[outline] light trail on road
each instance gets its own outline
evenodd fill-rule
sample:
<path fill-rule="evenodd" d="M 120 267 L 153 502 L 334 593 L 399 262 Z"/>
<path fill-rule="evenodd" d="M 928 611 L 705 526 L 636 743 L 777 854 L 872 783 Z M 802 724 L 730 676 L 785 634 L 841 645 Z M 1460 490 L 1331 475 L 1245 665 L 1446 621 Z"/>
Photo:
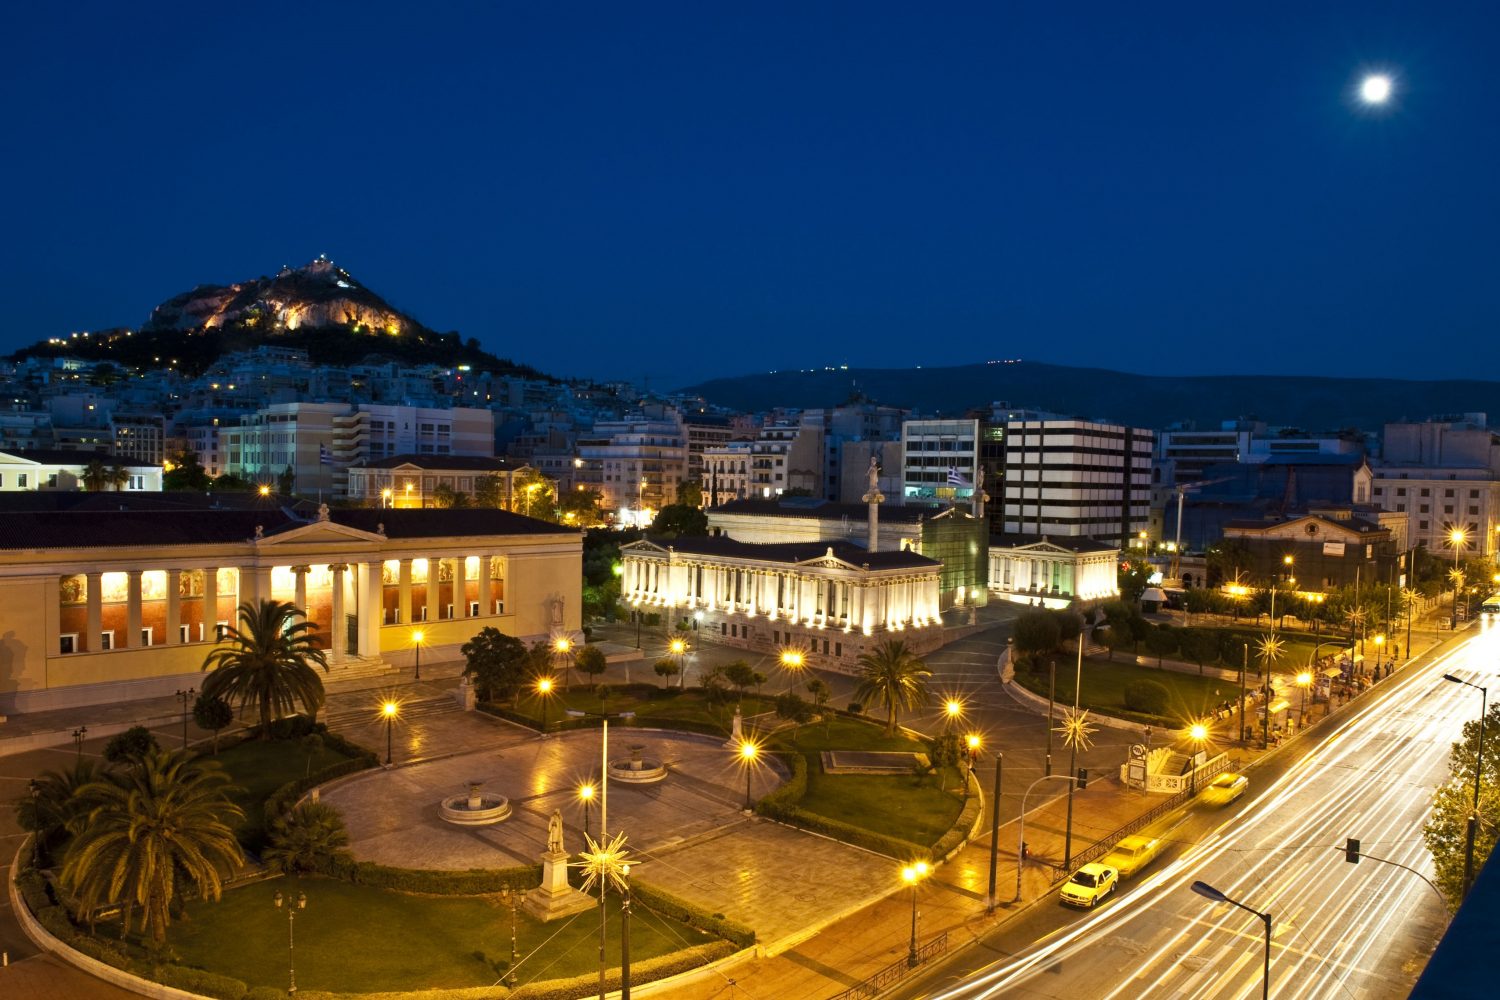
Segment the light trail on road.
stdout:
<path fill-rule="evenodd" d="M 1432 874 L 1421 832 L 1435 787 L 1446 779 L 1449 749 L 1480 708 L 1472 689 L 1441 681 L 1446 671 L 1484 683 L 1500 661 L 1500 631 L 1486 621 L 1484 629 L 1443 655 L 1405 672 L 1366 697 L 1368 701 L 1275 777 L 1252 778 L 1253 793 L 1220 822 L 1200 804 L 1169 838 L 1187 844 L 1181 854 L 1098 911 L 1064 924 L 1058 931 L 967 977 L 966 983 L 929 993 L 933 1000 L 980 1000 L 991 997 L 1065 997 L 1071 1000 L 1158 998 L 1250 1000 L 1261 995 L 1263 925 L 1249 913 L 1196 896 L 1187 887 L 1200 878 L 1235 899 L 1273 916 L 1272 993 L 1278 997 L 1405 997 L 1445 918 L 1432 887 L 1408 872 L 1369 860 L 1349 865 L 1341 851 L 1346 836 L 1359 838 L 1365 851 Z"/>

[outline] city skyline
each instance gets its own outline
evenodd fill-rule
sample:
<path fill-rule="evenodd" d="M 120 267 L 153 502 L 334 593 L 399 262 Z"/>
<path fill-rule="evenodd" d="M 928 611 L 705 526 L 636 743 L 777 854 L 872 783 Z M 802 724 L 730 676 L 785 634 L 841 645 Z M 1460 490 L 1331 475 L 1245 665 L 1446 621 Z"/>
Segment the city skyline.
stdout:
<path fill-rule="evenodd" d="M 1500 82 L 1481 45 L 1497 15 L 1470 4 L 1441 21 L 1416 11 L 1339 5 L 1299 16 L 1297 33 L 1223 12 L 1168 8 L 1146 23 L 1103 6 L 1072 12 L 961 13 L 931 19 L 889 8 L 865 9 L 858 20 L 828 12 L 758 11 L 754 17 L 660 11 L 632 20 L 614 11 L 571 22 L 548 12 L 443 12 L 410 24 L 390 9 L 299 12 L 295 26 L 195 10 L 190 17 L 95 8 L 74 26 L 66 13 L 31 8 L 18 20 L 5 72 L 20 101 L 6 173 L 15 198 L 0 288 L 13 311 L 4 350 L 75 330 L 141 324 L 154 304 L 195 284 L 237 281 L 325 253 L 426 325 L 476 338 L 489 350 L 561 376 L 622 377 L 668 388 L 720 375 L 792 368 L 941 366 L 1003 357 L 1161 373 L 1322 373 L 1335 355 L 1339 373 L 1444 377 L 1452 362 L 1410 347 L 1432 336 L 1463 343 L 1470 372 L 1500 358 L 1474 337 L 1494 325 L 1483 260 L 1496 209 L 1467 193 L 1483 189 L 1496 139 L 1476 124 Z M 1392 75 L 1391 101 L 1375 110 L 1359 102 L 1360 81 L 1376 70 Z M 1322 352 L 1274 350 L 1318 336 Z"/>

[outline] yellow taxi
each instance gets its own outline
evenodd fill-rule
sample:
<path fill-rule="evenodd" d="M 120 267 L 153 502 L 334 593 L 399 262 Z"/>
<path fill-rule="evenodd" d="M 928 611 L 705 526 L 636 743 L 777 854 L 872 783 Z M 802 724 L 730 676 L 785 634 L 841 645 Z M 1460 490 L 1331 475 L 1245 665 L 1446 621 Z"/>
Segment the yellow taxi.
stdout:
<path fill-rule="evenodd" d="M 1204 802 L 1211 805 L 1226 806 L 1241 797 L 1248 790 L 1248 779 L 1244 775 L 1227 772 L 1218 775 L 1203 791 L 1201 797 Z"/>
<path fill-rule="evenodd" d="M 1155 859 L 1162 849 L 1163 841 L 1140 835 L 1133 835 L 1124 838 L 1103 858 L 1101 863 L 1116 870 L 1121 878 L 1129 878 Z"/>
<path fill-rule="evenodd" d="M 1101 863 L 1091 863 L 1083 866 L 1063 885 L 1060 895 L 1061 901 L 1066 904 L 1086 908 L 1093 908 L 1117 888 L 1118 874 L 1115 869 Z"/>

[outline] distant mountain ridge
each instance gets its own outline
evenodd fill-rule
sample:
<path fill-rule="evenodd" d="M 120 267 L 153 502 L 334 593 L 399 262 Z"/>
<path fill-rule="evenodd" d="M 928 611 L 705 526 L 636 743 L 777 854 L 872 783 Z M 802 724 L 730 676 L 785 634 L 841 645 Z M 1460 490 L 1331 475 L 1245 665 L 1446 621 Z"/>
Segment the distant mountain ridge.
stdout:
<path fill-rule="evenodd" d="M 1142 375 L 1097 368 L 1079 368 L 1025 361 L 930 368 L 790 371 L 714 379 L 683 389 L 719 405 L 751 411 L 779 407 L 828 407 L 844 402 L 856 393 L 875 402 L 953 417 L 1000 400 L 1017 407 L 1108 419 L 1136 426 L 1159 429 L 1179 421 L 1192 421 L 1200 429 L 1213 429 L 1225 420 L 1251 416 L 1273 424 L 1320 430 L 1347 428 L 1374 430 L 1389 420 L 1476 411 L 1500 416 L 1500 382 L 1473 380 L 1410 381 L 1392 378 L 1251 375 L 1195 376 Z"/>
<path fill-rule="evenodd" d="M 141 329 L 118 328 L 40 342 L 12 354 L 12 360 L 32 356 L 69 356 L 92 360 L 108 360 L 132 368 L 172 367 L 191 375 L 201 372 L 223 354 L 267 344 L 306 349 L 314 362 L 339 365 L 355 364 L 371 355 L 414 364 L 469 365 L 485 370 L 547 378 L 534 369 L 491 355 L 473 337 L 463 341 L 456 332 L 438 333 L 393 306 L 324 256 L 298 268 L 283 267 L 277 274 L 225 285 L 204 284 L 173 296 L 154 308 Z"/>

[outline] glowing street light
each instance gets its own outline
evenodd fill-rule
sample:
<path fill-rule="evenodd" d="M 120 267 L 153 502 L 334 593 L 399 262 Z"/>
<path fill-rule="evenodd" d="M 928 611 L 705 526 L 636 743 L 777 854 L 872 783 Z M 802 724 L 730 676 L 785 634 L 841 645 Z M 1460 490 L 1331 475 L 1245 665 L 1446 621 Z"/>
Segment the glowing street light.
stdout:
<path fill-rule="evenodd" d="M 962 701 L 956 698 L 950 698 L 945 701 L 943 709 L 945 718 L 945 726 L 949 727 L 963 716 L 964 712 L 964 706 Z"/>
<path fill-rule="evenodd" d="M 381 491 L 382 503 L 384 507 L 390 508 L 393 496 L 393 491 L 390 487 L 386 487 Z"/>
<path fill-rule="evenodd" d="M 1230 898 L 1215 888 L 1201 881 L 1194 881 L 1190 887 L 1193 892 L 1218 903 L 1227 903 L 1254 914 L 1263 921 L 1265 932 L 1263 990 L 1263 1000 L 1268 1000 L 1269 996 L 1271 940 L 1272 936 L 1272 915 L 1254 909 L 1240 902 Z"/>
<path fill-rule="evenodd" d="M 1454 593 L 1450 624 L 1450 630 L 1456 629 L 1458 600 L 1463 581 L 1463 575 L 1459 567 L 1459 555 L 1467 539 L 1467 534 L 1464 529 L 1456 527 L 1449 531 L 1448 540 L 1454 554 L 1454 569 L 1449 573 L 1454 583 Z"/>
<path fill-rule="evenodd" d="M 976 733 L 968 733 L 965 740 L 968 756 L 968 779 L 965 783 L 964 794 L 966 799 L 968 792 L 968 787 L 972 783 L 976 762 L 982 748 L 982 737 Z"/>
<path fill-rule="evenodd" d="M 741 764 L 745 771 L 746 779 L 745 812 L 750 813 L 753 808 L 753 801 L 751 795 L 751 781 L 753 768 L 758 758 L 759 748 L 757 744 L 747 739 L 741 742 L 738 752 Z"/>
<path fill-rule="evenodd" d="M 387 734 L 387 754 L 386 765 L 391 767 L 393 759 L 393 724 L 399 713 L 399 704 L 393 700 L 386 700 L 381 707 L 381 713 L 386 722 Z"/>
<path fill-rule="evenodd" d="M 903 881 L 911 888 L 911 928 L 908 957 L 908 966 L 914 968 L 919 964 L 918 947 L 918 925 L 917 886 L 930 872 L 930 867 L 926 861 L 919 861 L 903 868 L 901 873 Z"/>
<path fill-rule="evenodd" d="M 577 794 L 583 806 L 584 816 L 584 834 L 587 839 L 589 835 L 589 810 L 595 796 L 596 788 L 592 782 L 585 782 L 579 786 Z"/>
<path fill-rule="evenodd" d="M 268 497 L 271 493 L 271 487 L 267 484 L 263 484 L 258 487 L 258 494 L 262 497 Z"/>
<path fill-rule="evenodd" d="M 794 674 L 802 669 L 805 665 L 805 656 L 801 650 L 788 648 L 782 651 L 780 655 L 780 662 L 788 677 L 788 683 L 787 694 L 791 695 Z"/>
<path fill-rule="evenodd" d="M 1190 797 L 1196 796 L 1196 777 L 1199 766 L 1197 755 L 1210 735 L 1209 727 L 1201 721 L 1192 723 L 1188 728 L 1186 732 L 1187 737 L 1194 747 L 1194 753 L 1190 775 Z"/>
<path fill-rule="evenodd" d="M 561 659 L 564 670 L 564 689 L 567 690 L 570 686 L 571 653 L 573 648 L 572 640 L 565 636 L 560 636 L 553 641 L 552 648 L 554 653 Z"/>
<path fill-rule="evenodd" d="M 537 696 L 541 699 L 542 713 L 541 725 L 542 731 L 542 736 L 546 738 L 548 727 L 548 700 L 554 688 L 554 679 L 544 676 L 537 679 L 535 685 Z"/>
<path fill-rule="evenodd" d="M 1304 670 L 1296 675 L 1295 682 L 1302 689 L 1301 702 L 1301 707 L 1299 711 L 1299 726 L 1305 726 L 1305 720 L 1307 693 L 1314 679 L 1312 672 Z M 1383 641 L 1383 637 L 1377 637 L 1377 646 Z"/>
<path fill-rule="evenodd" d="M 1367 105 L 1377 106 L 1387 103 L 1392 95 L 1393 87 L 1393 81 L 1389 75 L 1382 73 L 1373 73 L 1365 76 L 1360 83 L 1359 94 L 1361 101 Z"/>

